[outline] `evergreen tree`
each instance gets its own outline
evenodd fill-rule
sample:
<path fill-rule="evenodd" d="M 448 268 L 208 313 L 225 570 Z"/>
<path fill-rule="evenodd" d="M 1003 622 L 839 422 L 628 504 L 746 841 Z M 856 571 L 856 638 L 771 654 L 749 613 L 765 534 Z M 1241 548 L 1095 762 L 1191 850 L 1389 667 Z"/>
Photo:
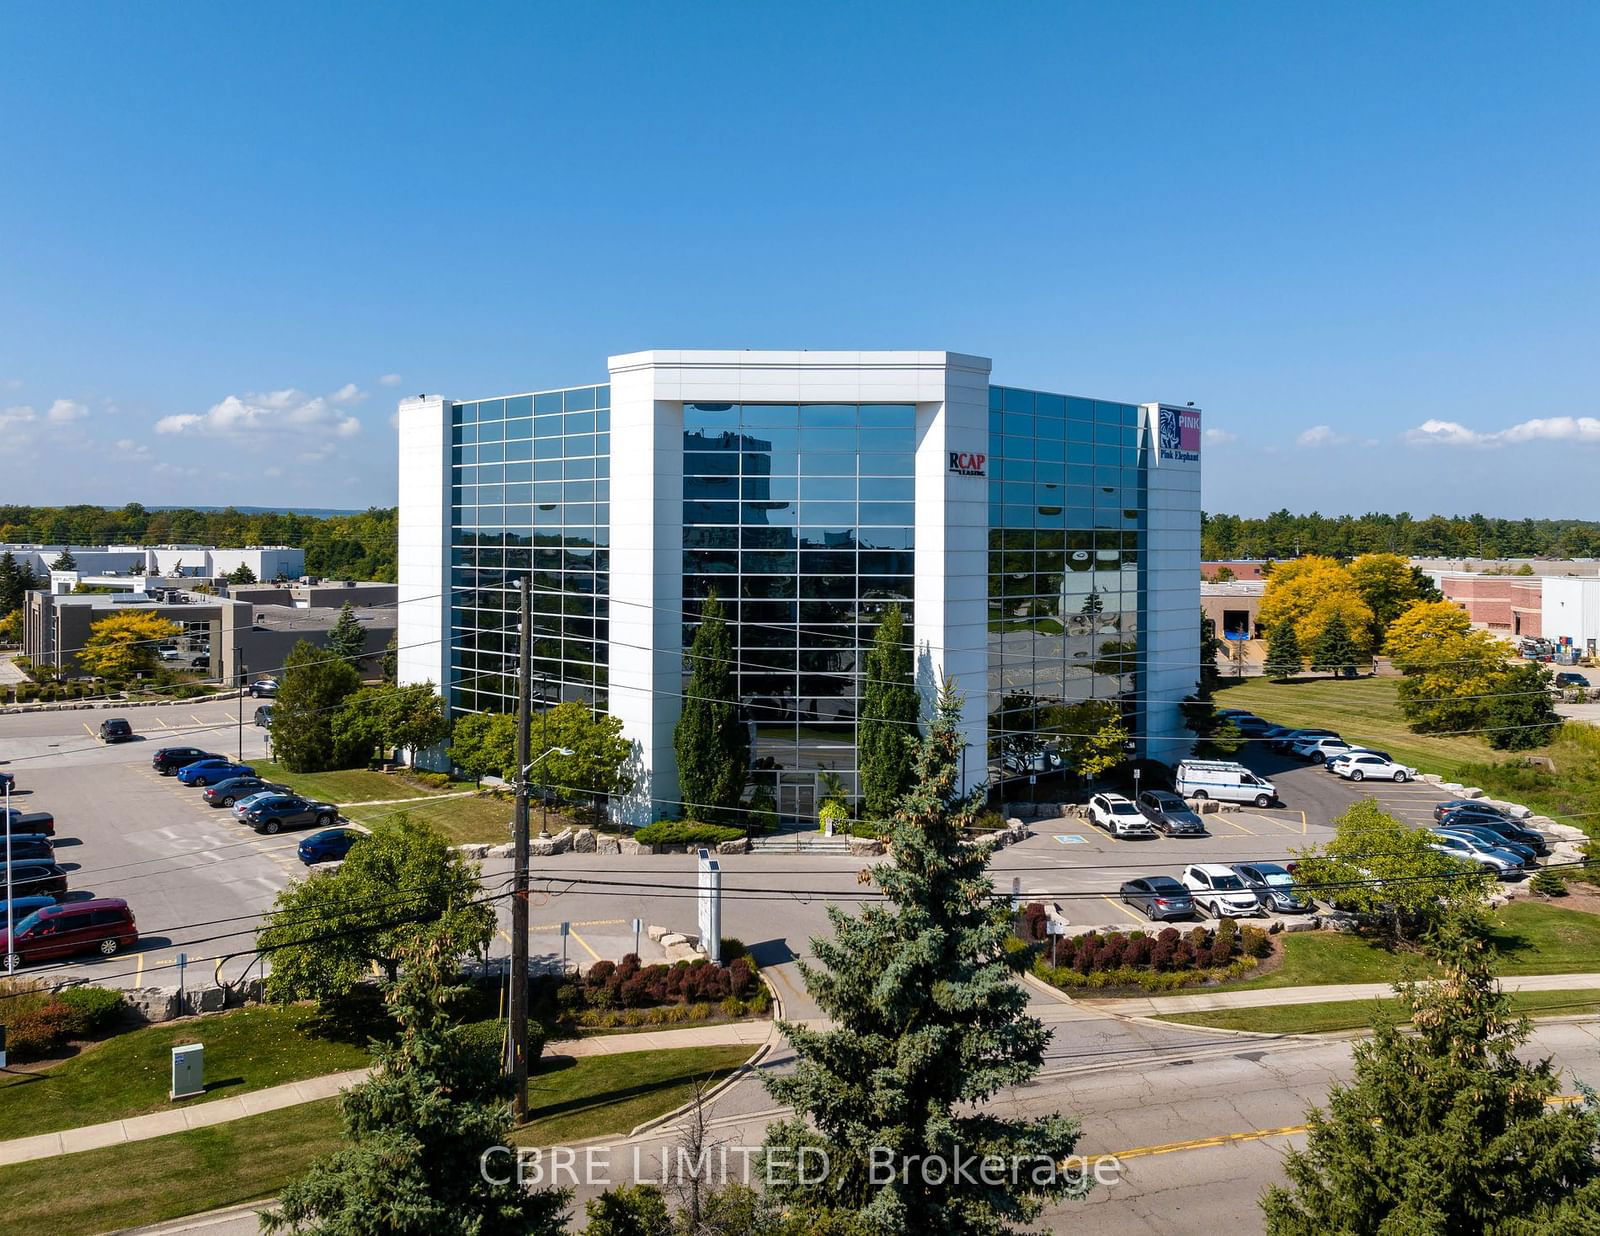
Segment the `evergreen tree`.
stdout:
<path fill-rule="evenodd" d="M 381 663 L 382 675 L 384 682 L 391 686 L 397 683 L 398 642 L 397 635 L 392 635 L 384 650 Z"/>
<path fill-rule="evenodd" d="M 23 602 L 23 592 L 17 561 L 10 550 L 0 553 L 0 615 L 6 615 L 20 608 Z"/>
<path fill-rule="evenodd" d="M 364 656 L 366 648 L 366 633 L 356 617 L 354 608 L 348 600 L 342 606 L 338 617 L 328 636 L 327 650 L 331 655 L 341 658 L 353 666 L 357 666 L 360 658 Z"/>
<path fill-rule="evenodd" d="M 1304 659 L 1292 621 L 1285 619 L 1274 626 L 1269 634 L 1268 647 L 1264 668 L 1266 675 L 1271 679 L 1282 680 L 1300 673 L 1303 668 Z"/>
<path fill-rule="evenodd" d="M 566 1231 L 568 1191 L 526 1189 L 517 1183 L 511 1154 L 484 1157 L 493 1148 L 508 1146 L 513 1124 L 496 1052 L 487 1051 L 461 1026 L 452 1024 L 449 1008 L 461 995 L 458 958 L 463 950 L 446 929 L 428 936 L 408 952 L 398 979 L 387 986 L 386 1004 L 401 1029 L 398 1043 L 375 1043 L 378 1070 L 339 1099 L 346 1144 L 313 1162 L 306 1175 L 281 1190 L 278 1208 L 262 1215 L 267 1232 L 314 1232 L 340 1236 L 552 1236 Z"/>
<path fill-rule="evenodd" d="M 1317 637 L 1311 649 L 1311 668 L 1317 672 L 1327 672 L 1334 676 L 1354 676 L 1357 666 L 1365 661 L 1353 642 L 1343 618 L 1337 614 L 1333 614 Z"/>
<path fill-rule="evenodd" d="M 749 762 L 749 740 L 746 726 L 739 713 L 734 672 L 733 644 L 720 601 L 713 591 L 703 602 L 700 620 L 688 654 L 691 671 L 674 737 L 680 796 L 686 817 L 721 816 L 737 806 L 744 790 Z"/>
<path fill-rule="evenodd" d="M 912 655 L 905 643 L 904 619 L 901 605 L 891 605 L 877 629 L 865 659 L 865 682 L 858 732 L 858 758 L 861 789 L 868 818 L 887 818 L 900 796 L 911 784 L 920 705 L 912 674 Z"/>
<path fill-rule="evenodd" d="M 1006 1233 L 1035 1217 L 1044 1202 L 1083 1192 L 1086 1183 L 1055 1167 L 1076 1145 L 1078 1125 L 1059 1115 L 1007 1120 L 980 1107 L 1004 1088 L 1023 1085 L 1038 1073 L 1050 1032 L 1026 1011 L 1028 996 L 1016 978 L 1032 961 L 1030 949 L 1008 950 L 1012 914 L 994 895 L 986 870 L 991 847 L 963 844 L 963 829 L 972 823 L 982 799 L 957 797 L 960 700 L 946 682 L 927 735 L 918 746 L 912 787 L 893 816 L 892 860 L 872 872 L 886 899 L 855 916 L 829 906 L 833 935 L 811 941 L 818 965 L 800 964 L 807 989 L 833 1025 L 827 1031 L 783 1024 L 797 1058 L 794 1072 L 765 1079 L 774 1098 L 795 1108 L 794 1118 L 768 1127 L 768 1163 L 794 1163 L 805 1147 L 828 1155 L 827 1179 L 812 1185 L 795 1172 L 769 1172 L 778 1202 L 806 1218 L 805 1230 L 851 1230 L 876 1233 Z M 1019 1156 L 1024 1170 L 997 1183 L 953 1170 L 959 1156 Z M 895 1172 L 874 1171 L 874 1149 L 892 1154 Z M 924 1161 L 942 1161 L 947 1172 L 923 1171 Z"/>
<path fill-rule="evenodd" d="M 1200 657 L 1197 687 L 1199 698 L 1209 699 L 1220 683 L 1221 676 L 1216 660 L 1226 647 L 1226 641 L 1217 637 L 1215 621 L 1202 610 L 1200 621 Z"/>
<path fill-rule="evenodd" d="M 77 566 L 76 560 L 70 551 L 70 547 L 64 547 L 63 552 L 51 563 L 50 570 L 55 571 L 69 571 L 76 570 Z"/>
<path fill-rule="evenodd" d="M 237 568 L 225 577 L 229 584 L 252 584 L 258 582 L 253 570 L 246 563 L 241 563 Z"/>
<path fill-rule="evenodd" d="M 297 642 L 286 657 L 280 679 L 280 689 L 273 708 L 270 735 L 275 756 L 290 772 L 321 772 L 332 766 L 334 758 L 333 721 L 337 707 L 360 687 L 359 674 L 349 665 L 303 639 Z"/>
<path fill-rule="evenodd" d="M 1531 1033 L 1528 1019 L 1512 1017 L 1509 997 L 1498 989 L 1484 944 L 1470 925 L 1447 928 L 1432 948 L 1444 974 L 1438 983 L 1402 982 L 1396 986 L 1404 1013 L 1380 1017 L 1373 1037 L 1354 1046 L 1354 1081 L 1333 1087 L 1327 1110 L 1311 1112 L 1306 1149 L 1289 1151 L 1285 1164 L 1291 1188 L 1274 1187 L 1262 1200 L 1269 1236 L 1485 1233 L 1500 1236 L 1555 1236 L 1600 1230 L 1600 1167 L 1594 1151 L 1600 1140 L 1600 1111 L 1592 1095 L 1578 1107 L 1553 1107 L 1561 1083 L 1548 1058 L 1529 1064 L 1516 1054 Z"/>

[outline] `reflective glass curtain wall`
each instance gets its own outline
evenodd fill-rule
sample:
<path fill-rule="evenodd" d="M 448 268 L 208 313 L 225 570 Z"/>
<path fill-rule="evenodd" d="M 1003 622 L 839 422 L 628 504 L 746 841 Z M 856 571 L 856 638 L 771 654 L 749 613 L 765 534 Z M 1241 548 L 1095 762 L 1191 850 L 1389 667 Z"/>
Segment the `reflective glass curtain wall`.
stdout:
<path fill-rule="evenodd" d="M 1120 701 L 1132 729 L 1137 726 L 1136 675 L 1140 645 L 1140 570 L 1144 555 L 1146 498 L 1138 443 L 1139 409 L 1134 405 L 995 386 L 990 388 L 989 555 L 989 776 L 994 787 L 1060 766 L 1060 743 L 1049 736 L 1052 706 L 1102 699 Z"/>
<path fill-rule="evenodd" d="M 516 662 L 521 578 L 531 573 L 535 707 L 578 697 L 604 709 L 607 696 L 609 493 L 609 387 L 589 386 L 452 405 L 451 633 L 449 698 L 454 712 L 513 712 L 516 707 Z"/>
<path fill-rule="evenodd" d="M 864 652 L 889 605 L 901 604 L 910 641 L 913 577 L 915 406 L 908 404 L 697 404 L 684 407 L 683 649 L 692 643 L 703 598 L 715 590 L 733 627 L 739 696 L 753 733 L 753 781 L 771 791 L 784 818 L 807 819 L 838 781 L 848 795 L 856 792 L 856 736 Z"/>

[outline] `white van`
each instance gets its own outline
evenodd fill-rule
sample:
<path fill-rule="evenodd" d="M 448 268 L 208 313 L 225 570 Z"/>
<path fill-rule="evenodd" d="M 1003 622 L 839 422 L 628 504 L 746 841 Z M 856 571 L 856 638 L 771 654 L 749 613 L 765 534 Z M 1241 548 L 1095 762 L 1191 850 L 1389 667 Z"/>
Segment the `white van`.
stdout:
<path fill-rule="evenodd" d="M 1228 761 L 1185 760 L 1178 763 L 1175 784 L 1176 792 L 1184 797 L 1200 799 L 1210 798 L 1223 801 L 1248 802 L 1260 807 L 1267 807 L 1277 800 L 1277 792 L 1272 782 L 1258 776 L 1240 763 Z"/>

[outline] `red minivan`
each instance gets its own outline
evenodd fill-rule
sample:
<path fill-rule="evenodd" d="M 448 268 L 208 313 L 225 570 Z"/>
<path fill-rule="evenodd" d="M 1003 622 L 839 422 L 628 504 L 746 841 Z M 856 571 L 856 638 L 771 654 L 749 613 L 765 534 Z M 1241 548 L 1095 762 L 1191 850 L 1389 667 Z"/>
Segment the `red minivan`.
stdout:
<path fill-rule="evenodd" d="M 41 908 L 16 924 L 14 940 L 9 938 L 0 924 L 0 964 L 13 955 L 17 965 L 88 952 L 109 956 L 138 943 L 138 933 L 134 917 L 125 900 L 108 898 L 78 901 Z"/>

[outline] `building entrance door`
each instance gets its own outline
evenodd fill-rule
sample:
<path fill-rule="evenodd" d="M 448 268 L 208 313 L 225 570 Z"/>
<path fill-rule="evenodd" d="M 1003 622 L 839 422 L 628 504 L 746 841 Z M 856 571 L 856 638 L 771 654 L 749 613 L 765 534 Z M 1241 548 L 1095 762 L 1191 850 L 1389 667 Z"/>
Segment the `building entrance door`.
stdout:
<path fill-rule="evenodd" d="M 783 774 L 778 789 L 778 809 L 781 822 L 785 824 L 799 823 L 808 824 L 815 820 L 815 781 L 812 775 Z"/>

